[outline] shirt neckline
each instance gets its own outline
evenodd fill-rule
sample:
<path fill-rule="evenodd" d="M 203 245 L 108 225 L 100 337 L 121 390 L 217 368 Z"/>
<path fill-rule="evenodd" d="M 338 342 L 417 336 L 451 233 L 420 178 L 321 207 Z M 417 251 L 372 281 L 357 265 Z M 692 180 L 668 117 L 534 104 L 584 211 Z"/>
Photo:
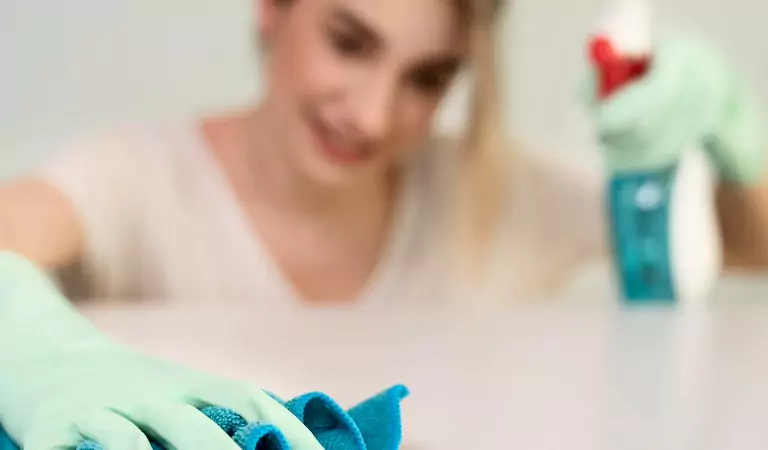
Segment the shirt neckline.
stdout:
<path fill-rule="evenodd" d="M 210 174 L 211 186 L 221 201 L 217 204 L 218 212 L 225 215 L 227 221 L 234 227 L 231 231 L 243 235 L 250 248 L 243 251 L 249 255 L 251 267 L 262 266 L 267 272 L 271 286 L 266 290 L 274 290 L 277 296 L 287 298 L 293 303 L 302 304 L 307 302 L 287 277 L 261 238 L 251 225 L 242 206 L 238 203 L 236 195 L 227 174 L 215 154 L 201 128 L 199 121 L 188 124 L 192 147 L 198 153 L 202 172 Z M 417 189 L 417 171 L 412 169 L 413 164 L 405 163 L 402 177 L 399 182 L 398 192 L 393 214 L 380 256 L 370 275 L 351 303 L 357 305 L 387 300 L 387 286 L 398 282 L 398 276 L 403 270 L 403 261 L 406 256 L 419 207 L 420 199 Z"/>

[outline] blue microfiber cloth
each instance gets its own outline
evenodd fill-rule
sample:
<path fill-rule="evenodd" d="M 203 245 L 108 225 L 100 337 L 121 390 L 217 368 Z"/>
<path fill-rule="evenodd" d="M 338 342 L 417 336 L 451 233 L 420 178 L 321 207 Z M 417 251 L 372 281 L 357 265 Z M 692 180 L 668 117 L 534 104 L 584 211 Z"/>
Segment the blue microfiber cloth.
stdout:
<path fill-rule="evenodd" d="M 386 390 L 347 411 L 342 408 L 330 397 L 322 393 L 311 393 L 300 396 L 286 402 L 274 395 L 284 406 L 303 422 L 326 450 L 397 450 L 401 444 L 402 432 L 401 425 L 400 402 L 410 394 L 406 386 L 398 385 Z M 244 450 L 290 450 L 289 446 L 279 429 L 271 425 L 256 423 L 248 423 L 234 411 L 214 406 L 204 408 L 200 411 L 217 424 Z M 20 450 L 1 426 L 0 427 L 0 450 Z M 80 444 L 75 450 L 103 450 L 99 444 L 91 441 L 87 441 Z M 159 443 L 150 441 L 154 450 L 165 450 Z"/>

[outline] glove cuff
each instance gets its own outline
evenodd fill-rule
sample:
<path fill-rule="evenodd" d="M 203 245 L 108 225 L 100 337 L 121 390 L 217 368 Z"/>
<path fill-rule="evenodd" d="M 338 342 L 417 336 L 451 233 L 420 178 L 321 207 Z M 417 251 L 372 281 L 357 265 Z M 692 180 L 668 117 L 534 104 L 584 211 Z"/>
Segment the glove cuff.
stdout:
<path fill-rule="evenodd" d="M 0 251 L 0 353 L 5 350 L 4 345 L 17 347 L 19 341 L 24 340 L 27 346 L 39 343 L 55 344 L 76 338 L 87 337 L 92 340 L 101 335 L 100 331 L 84 318 L 60 291 L 46 272 L 22 256 L 12 252 Z"/>
<path fill-rule="evenodd" d="M 68 303 L 59 292 L 53 281 L 43 269 L 21 255 L 10 251 L 0 251 L 0 323 L 23 318 L 34 313 L 54 309 L 61 309 L 61 306 Z"/>

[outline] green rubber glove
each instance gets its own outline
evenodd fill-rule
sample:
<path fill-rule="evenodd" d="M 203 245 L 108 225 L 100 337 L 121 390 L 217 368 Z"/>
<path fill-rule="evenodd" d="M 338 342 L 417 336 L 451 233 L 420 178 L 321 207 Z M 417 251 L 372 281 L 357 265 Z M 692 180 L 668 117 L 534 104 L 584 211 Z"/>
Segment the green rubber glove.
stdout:
<path fill-rule="evenodd" d="M 668 166 L 677 161 L 682 151 L 698 146 L 708 153 L 723 179 L 744 184 L 755 183 L 763 177 L 765 168 L 765 155 L 768 145 L 765 129 L 767 124 L 758 99 L 720 51 L 707 41 L 689 36 L 673 36 L 657 43 L 650 71 L 640 80 L 628 85 L 602 102 L 596 97 L 596 73 L 591 69 L 581 87 L 582 99 L 586 104 L 605 150 L 605 158 L 609 171 L 634 171 Z"/>
<path fill-rule="evenodd" d="M 170 449 L 240 450 L 228 435 L 197 409 L 211 404 L 232 409 L 250 422 L 273 424 L 282 431 L 292 448 L 300 450 L 322 450 L 321 446 L 310 432 L 295 416 L 260 389 L 242 383 L 223 379 L 142 355 L 111 341 L 76 311 L 41 271 L 24 259 L 7 252 L 0 252 L 0 421 L 12 439 L 26 450 L 73 448 L 84 440 L 95 440 L 107 450 L 151 450 L 145 433 Z"/>

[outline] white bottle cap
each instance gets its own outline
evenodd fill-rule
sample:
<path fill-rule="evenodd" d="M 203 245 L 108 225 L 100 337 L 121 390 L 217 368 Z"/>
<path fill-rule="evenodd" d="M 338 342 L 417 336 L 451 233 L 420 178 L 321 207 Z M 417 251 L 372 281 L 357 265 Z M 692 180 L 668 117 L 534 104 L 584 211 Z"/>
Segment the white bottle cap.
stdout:
<path fill-rule="evenodd" d="M 629 56 L 648 56 L 652 53 L 651 20 L 651 8 L 647 0 L 615 0 L 599 24 L 598 34 L 609 39 L 617 52 L 622 55 Z"/>

